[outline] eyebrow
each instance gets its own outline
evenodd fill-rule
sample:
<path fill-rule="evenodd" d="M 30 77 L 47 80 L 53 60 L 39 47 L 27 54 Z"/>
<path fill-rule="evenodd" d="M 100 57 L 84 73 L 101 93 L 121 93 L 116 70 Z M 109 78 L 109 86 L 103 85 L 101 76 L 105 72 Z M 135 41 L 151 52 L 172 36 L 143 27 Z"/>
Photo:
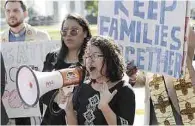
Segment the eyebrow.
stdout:
<path fill-rule="evenodd" d="M 12 8 L 14 9 L 7 8 L 4 10 L 15 10 L 13 11 L 18 10 L 20 9 L 17 8 Z"/>
<path fill-rule="evenodd" d="M 97 53 L 101 54 L 101 52 L 94 52 L 91 54 Z"/>
<path fill-rule="evenodd" d="M 70 29 L 79 29 L 81 28 L 74 26 L 76 27 L 71 27 Z M 63 27 L 63 29 L 69 29 L 68 27 Z"/>

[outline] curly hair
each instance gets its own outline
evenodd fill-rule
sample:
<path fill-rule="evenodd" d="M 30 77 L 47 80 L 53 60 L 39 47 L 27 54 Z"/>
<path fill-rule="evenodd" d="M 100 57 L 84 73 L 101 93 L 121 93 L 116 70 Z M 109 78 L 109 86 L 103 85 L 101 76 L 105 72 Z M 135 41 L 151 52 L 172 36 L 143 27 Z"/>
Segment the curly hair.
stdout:
<path fill-rule="evenodd" d="M 99 48 L 103 54 L 104 59 L 103 60 L 103 65 L 101 69 L 101 74 L 102 72 L 103 66 L 106 65 L 106 77 L 108 77 L 112 83 L 113 82 L 114 82 L 122 79 L 124 75 L 124 62 L 123 57 L 119 48 L 111 38 L 102 36 L 95 36 L 90 39 L 89 44 L 90 44 Z"/>
<path fill-rule="evenodd" d="M 61 27 L 61 31 L 63 28 L 63 26 L 66 21 L 66 20 L 71 19 L 69 20 L 74 20 L 82 27 L 83 31 L 87 33 L 87 37 L 83 39 L 85 40 L 84 41 L 81 47 L 80 48 L 80 52 L 78 56 L 79 62 L 82 62 L 83 60 L 84 51 L 86 47 L 87 43 L 91 37 L 92 36 L 91 33 L 89 26 L 89 24 L 87 20 L 83 17 L 78 14 L 74 13 L 70 14 L 68 14 L 63 21 Z M 58 59 L 65 59 L 63 58 L 67 55 L 68 51 L 68 47 L 65 45 L 63 37 L 61 35 L 61 42 L 62 46 L 61 46 Z"/>

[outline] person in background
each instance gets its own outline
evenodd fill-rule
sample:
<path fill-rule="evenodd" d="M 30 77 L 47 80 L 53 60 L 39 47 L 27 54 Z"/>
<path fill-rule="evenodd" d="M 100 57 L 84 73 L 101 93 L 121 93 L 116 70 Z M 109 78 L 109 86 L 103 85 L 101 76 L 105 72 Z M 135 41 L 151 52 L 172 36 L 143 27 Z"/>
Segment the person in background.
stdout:
<path fill-rule="evenodd" d="M 1 125 L 6 125 L 8 123 L 9 119 L 3 104 L 2 101 L 2 97 L 4 93 L 6 84 L 6 72 L 4 62 L 4 60 L 1 52 L 1 60 L 0 58 L 1 64 Z"/>
<path fill-rule="evenodd" d="M 23 1 L 21 0 L 7 0 L 4 5 L 6 21 L 9 26 L 9 27 L 7 30 L 3 31 L 0 38 L 0 42 L 8 42 L 33 41 L 46 41 L 50 40 L 48 33 L 37 29 L 24 22 L 24 20 L 28 15 L 27 8 Z"/>
<path fill-rule="evenodd" d="M 131 87 L 128 83 L 123 80 L 124 72 L 124 67 L 122 55 L 117 45 L 115 45 L 113 40 L 102 36 L 94 36 L 89 40 L 84 56 L 84 64 L 88 73 L 90 79 L 89 83 L 83 84 L 81 85 L 77 94 L 77 99 L 72 99 L 75 97 L 75 93 L 70 93 L 65 96 L 62 101 L 67 101 L 67 106 L 64 108 L 66 112 L 66 120 L 68 125 L 133 125 L 135 113 L 135 95 Z"/>
<path fill-rule="evenodd" d="M 145 85 L 145 116 L 144 125 L 157 125 L 161 122 L 160 121 L 157 117 L 157 113 L 155 113 L 155 108 L 158 108 L 157 105 L 152 99 L 153 96 L 157 96 L 157 94 L 152 92 L 153 88 L 151 91 L 150 85 L 152 84 L 152 81 L 156 83 L 157 85 L 160 83 L 164 83 L 165 89 L 168 95 L 168 98 L 164 97 L 164 101 L 167 99 L 171 102 L 169 104 L 170 108 L 170 111 L 172 108 L 173 120 L 171 121 L 175 120 L 175 125 L 183 125 L 183 123 L 179 105 L 178 100 L 176 93 L 176 89 L 174 87 L 174 83 L 175 78 L 172 77 L 167 75 L 162 76 L 162 75 L 149 72 L 144 72 L 140 70 L 139 69 L 137 73 L 131 74 L 132 68 L 136 66 L 131 66 L 134 64 L 129 63 L 127 66 L 127 70 L 126 72 L 129 77 L 129 83 L 133 85 L 135 86 L 133 87 L 144 87 Z M 193 57 L 194 57 L 195 45 L 195 33 L 191 26 L 189 29 L 188 44 L 187 61 L 187 66 L 189 73 L 185 75 L 186 77 L 185 81 L 186 86 L 188 82 L 192 84 L 195 93 L 195 70 L 192 65 Z M 159 117 L 163 118 L 163 116 L 167 113 L 160 113 L 160 111 L 158 111 Z M 173 122 L 168 122 L 166 119 L 163 123 L 165 125 Z M 157 81 L 158 82 L 153 81 L 154 77 Z M 158 85 L 154 87 L 158 90 Z M 168 112 L 168 107 L 166 109 Z M 166 104 L 162 105 L 165 106 L 165 105 Z M 179 81 L 182 82 L 184 81 Z"/>
<path fill-rule="evenodd" d="M 61 32 L 60 30 L 61 36 L 61 48 L 58 50 L 56 50 L 47 54 L 46 59 L 44 63 L 44 66 L 43 71 L 46 72 L 67 68 L 78 63 L 82 64 L 83 62 L 83 57 L 85 48 L 88 41 L 91 37 L 91 33 L 88 22 L 86 19 L 78 14 L 68 14 L 63 21 L 61 27 Z M 65 118 L 65 114 L 64 110 L 60 109 L 58 105 L 59 105 L 59 101 L 58 99 L 64 95 L 63 88 L 50 91 L 43 95 L 40 100 L 40 104 L 43 112 L 43 119 L 41 124 L 44 125 L 65 125 L 66 123 Z M 44 115 L 42 104 L 46 105 L 48 107 L 47 108 Z"/>
<path fill-rule="evenodd" d="M 35 28 L 24 22 L 24 20 L 28 15 L 27 8 L 25 4 L 22 0 L 7 0 L 4 5 L 6 21 L 9 26 L 9 28 L 1 33 L 0 38 L 0 42 L 26 42 L 31 41 L 35 42 L 44 41 L 49 41 L 50 39 L 50 38 L 47 32 L 44 32 Z M 36 123 L 40 124 L 40 118 L 38 117 L 32 117 L 31 119 L 28 117 L 21 117 L 19 118 L 15 118 L 15 122 L 13 119 L 10 119 L 10 124 L 14 123 L 17 125 L 23 125 L 38 124 Z M 34 121 L 35 120 L 37 121 Z"/>

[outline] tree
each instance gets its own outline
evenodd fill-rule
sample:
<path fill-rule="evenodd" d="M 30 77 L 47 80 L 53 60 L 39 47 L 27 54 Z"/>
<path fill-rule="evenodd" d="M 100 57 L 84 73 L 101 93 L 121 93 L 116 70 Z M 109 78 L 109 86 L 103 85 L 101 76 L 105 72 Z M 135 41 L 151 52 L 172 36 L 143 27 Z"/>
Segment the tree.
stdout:
<path fill-rule="evenodd" d="M 30 18 L 38 15 L 38 11 L 36 11 L 33 7 L 29 7 L 31 8 L 28 8 L 28 14 Z"/>
<path fill-rule="evenodd" d="M 97 17 L 98 13 L 98 1 L 96 0 L 92 1 L 85 1 L 85 8 L 87 11 L 89 15 L 91 15 L 95 17 Z"/>
<path fill-rule="evenodd" d="M 0 0 L 1 2 L 1 16 L 0 14 L 1 17 L 0 18 L 4 18 L 5 17 L 4 8 L 5 0 Z"/>

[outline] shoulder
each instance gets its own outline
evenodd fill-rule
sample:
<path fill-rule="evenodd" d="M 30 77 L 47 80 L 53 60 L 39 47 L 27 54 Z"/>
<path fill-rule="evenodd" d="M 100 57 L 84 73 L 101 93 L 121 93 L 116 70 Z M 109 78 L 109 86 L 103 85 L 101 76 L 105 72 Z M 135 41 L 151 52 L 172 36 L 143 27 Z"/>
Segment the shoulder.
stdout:
<path fill-rule="evenodd" d="M 8 33 L 9 31 L 9 29 L 7 29 L 5 30 L 0 33 L 0 36 L 2 36 Z"/>
<path fill-rule="evenodd" d="M 92 89 L 90 83 L 84 83 L 86 82 L 82 83 L 83 84 L 79 85 L 80 88 L 80 93 L 83 94 L 81 92 L 83 92 L 83 93 L 87 91 L 85 90 L 90 91 Z"/>
<path fill-rule="evenodd" d="M 91 87 L 90 82 L 88 82 L 84 81 L 80 86 L 82 87 L 80 88 L 87 88 Z"/>
<path fill-rule="evenodd" d="M 118 93 L 121 94 L 130 95 L 134 96 L 134 92 L 132 86 L 127 82 L 123 80 L 119 85 L 121 85 L 116 87 Z"/>
<path fill-rule="evenodd" d="M 47 31 L 45 31 L 37 29 L 37 36 L 39 36 L 43 38 L 45 40 L 51 40 L 51 39 Z"/>
<path fill-rule="evenodd" d="M 25 25 L 26 29 L 32 31 L 32 33 L 36 34 L 36 38 L 39 38 L 37 39 L 41 38 L 43 40 L 51 40 L 50 36 L 49 36 L 48 32 L 47 32 L 43 30 L 38 29 L 30 25 L 25 23 Z"/>
<path fill-rule="evenodd" d="M 9 40 L 6 39 L 8 39 L 9 31 L 9 29 L 7 29 L 1 32 L 0 33 L 0 40 L 1 42 L 5 42 Z"/>

